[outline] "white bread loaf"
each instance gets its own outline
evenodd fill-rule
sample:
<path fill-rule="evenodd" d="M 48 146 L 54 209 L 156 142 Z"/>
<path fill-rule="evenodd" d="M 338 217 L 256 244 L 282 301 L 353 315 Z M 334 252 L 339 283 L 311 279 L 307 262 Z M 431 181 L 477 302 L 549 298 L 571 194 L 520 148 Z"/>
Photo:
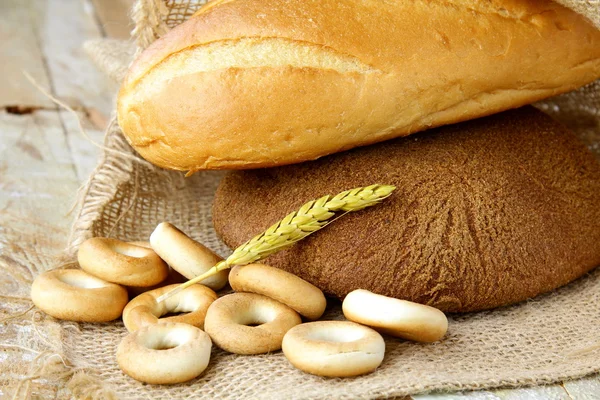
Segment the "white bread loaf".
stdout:
<path fill-rule="evenodd" d="M 192 172 L 203 169 L 238 169 L 274 166 L 314 159 L 327 154 L 505 110 L 576 88 L 600 77 L 600 33 L 585 18 L 549 0 L 449 0 L 361 0 L 216 0 L 203 7 L 191 18 L 154 43 L 133 64 L 121 88 L 118 101 L 118 121 L 130 143 L 143 157 L 161 167 Z"/>

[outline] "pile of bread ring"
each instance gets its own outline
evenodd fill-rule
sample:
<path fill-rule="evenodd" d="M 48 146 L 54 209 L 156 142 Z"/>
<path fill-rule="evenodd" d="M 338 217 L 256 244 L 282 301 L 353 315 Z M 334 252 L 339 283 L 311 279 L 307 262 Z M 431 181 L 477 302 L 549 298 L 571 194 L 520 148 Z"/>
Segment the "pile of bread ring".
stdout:
<path fill-rule="evenodd" d="M 133 379 L 152 384 L 172 384 L 188 381 L 200 375 L 208 366 L 213 342 L 223 350 L 238 354 L 260 354 L 282 350 L 292 365 L 305 372 L 325 377 L 347 377 L 373 372 L 384 359 L 385 343 L 379 332 L 406 339 L 422 342 L 436 342 L 445 335 L 448 323 L 444 313 L 432 307 L 378 295 L 365 290 L 356 290 L 347 295 L 342 304 L 343 314 L 349 321 L 317 321 L 324 313 L 327 303 L 322 291 L 308 282 L 288 272 L 262 264 L 238 266 L 189 287 L 159 303 L 156 299 L 184 280 L 200 275 L 222 259 L 172 225 L 166 222 L 158 225 L 150 237 L 150 242 L 127 242 L 105 238 L 92 238 L 81 244 L 77 258 L 82 269 L 61 269 L 49 271 L 37 277 L 32 286 L 32 298 L 35 305 L 50 315 L 60 319 L 85 322 L 107 322 L 121 317 L 129 333 L 118 346 L 116 357 L 120 368 Z M 228 284 L 236 292 L 219 297 L 215 292 Z"/>

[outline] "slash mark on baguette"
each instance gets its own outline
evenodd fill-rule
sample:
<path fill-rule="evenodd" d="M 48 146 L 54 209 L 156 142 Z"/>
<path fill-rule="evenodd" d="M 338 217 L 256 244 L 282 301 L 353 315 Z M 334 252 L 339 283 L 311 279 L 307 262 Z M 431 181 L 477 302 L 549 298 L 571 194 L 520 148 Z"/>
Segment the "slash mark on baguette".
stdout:
<path fill-rule="evenodd" d="M 252 37 L 229 40 L 222 40 L 186 48 L 165 58 L 139 80 L 138 84 L 143 85 L 146 81 L 154 84 L 158 81 L 201 72 L 206 72 L 231 68 L 248 69 L 252 68 L 271 67 L 312 68 L 322 70 L 330 70 L 342 73 L 365 73 L 382 72 L 350 55 L 343 54 L 327 46 L 283 38 L 256 38 Z M 169 75 L 163 72 L 170 71 Z"/>
<path fill-rule="evenodd" d="M 438 6 L 480 15 L 484 17 L 494 16 L 538 26 L 535 18 L 545 13 L 555 13 L 557 9 L 563 7 L 554 3 L 532 2 L 509 2 L 501 0 L 482 1 L 474 2 L 471 0 L 452 0 L 451 2 L 445 1 L 436 1 L 432 3 Z"/>

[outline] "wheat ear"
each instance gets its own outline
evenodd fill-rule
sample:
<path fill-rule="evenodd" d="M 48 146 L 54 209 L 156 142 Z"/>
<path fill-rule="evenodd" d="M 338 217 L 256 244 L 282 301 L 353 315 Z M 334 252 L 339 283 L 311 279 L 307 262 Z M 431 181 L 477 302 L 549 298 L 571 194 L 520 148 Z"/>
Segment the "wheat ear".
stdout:
<path fill-rule="evenodd" d="M 315 200 L 309 201 L 298 210 L 289 214 L 262 233 L 254 237 L 234 250 L 230 256 L 217 264 L 203 274 L 186 282 L 157 298 L 157 302 L 161 302 L 174 294 L 223 270 L 236 265 L 245 265 L 263 259 L 276 252 L 291 246 L 311 234 L 321 229 L 335 220 L 334 215 L 339 217 L 349 212 L 357 211 L 377 204 L 391 195 L 396 186 L 374 184 L 366 187 L 360 187 L 342 192 L 333 197 L 327 195 Z"/>

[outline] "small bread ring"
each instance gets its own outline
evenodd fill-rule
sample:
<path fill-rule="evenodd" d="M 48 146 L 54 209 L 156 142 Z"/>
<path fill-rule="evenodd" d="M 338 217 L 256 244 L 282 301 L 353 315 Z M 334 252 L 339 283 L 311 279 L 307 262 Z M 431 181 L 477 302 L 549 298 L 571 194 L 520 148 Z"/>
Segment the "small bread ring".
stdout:
<path fill-rule="evenodd" d="M 31 296 L 35 305 L 49 315 L 59 319 L 84 322 L 104 322 L 111 321 L 119 317 L 128 300 L 127 291 L 122 287 L 112 283 L 106 282 L 83 271 L 74 269 L 50 270 L 36 277 L 31 287 Z"/>
<path fill-rule="evenodd" d="M 202 285 L 196 284 L 189 287 L 159 303 L 156 302 L 157 297 L 180 285 L 174 284 L 143 293 L 129 302 L 123 311 L 123 321 L 127 329 L 131 332 L 135 331 L 146 325 L 158 323 L 160 317 L 169 313 L 187 313 L 185 314 L 172 316 L 160 319 L 162 321 L 184 323 L 198 327 L 202 329 L 204 325 L 206 314 L 209 307 L 217 298 L 216 292 Z"/>
<path fill-rule="evenodd" d="M 258 293 L 278 301 L 288 306 L 310 320 L 315 320 L 321 317 L 325 310 L 327 303 L 322 291 L 315 286 L 297 276 L 283 270 L 262 264 L 252 264 L 244 266 L 237 266 L 232 269 L 229 276 L 229 281 L 232 288 L 236 291 Z"/>
<path fill-rule="evenodd" d="M 150 286 L 146 287 L 132 286 L 127 286 L 126 288 L 131 299 L 145 292 L 176 283 L 184 283 L 187 279 L 182 275 L 176 271 L 169 267 L 167 276 L 164 280 L 157 284 Z M 144 247 L 149 249 L 153 249 L 152 248 L 149 241 L 132 241 L 127 243 L 137 246 Z"/>
<path fill-rule="evenodd" d="M 162 259 L 151 249 L 114 239 L 96 237 L 86 240 L 80 247 L 78 251 L 78 260 L 82 269 L 91 274 L 107 281 L 128 286 L 148 287 L 160 283 L 167 277 L 168 267 Z"/>
<path fill-rule="evenodd" d="M 202 274 L 222 260 L 222 258 L 215 254 L 200 243 L 190 238 L 180 230 L 168 222 L 163 222 L 158 225 L 150 236 L 150 242 L 154 251 L 174 269 L 180 273 L 188 279 L 192 279 Z M 214 290 L 219 290 L 226 285 L 229 272 L 228 270 L 224 270 L 200 282 L 202 284 L 209 287 Z"/>
<path fill-rule="evenodd" d="M 374 371 L 381 363 L 384 357 L 385 349 L 385 342 L 379 333 L 372 329 L 349 321 L 319 321 L 299 325 L 289 330 L 283 340 L 282 349 L 286 357 L 292 365 L 301 370 L 316 375 L 330 377 L 346 377 L 360 375 Z"/>
<path fill-rule="evenodd" d="M 347 319 L 370 326 L 383 333 L 419 342 L 434 342 L 440 340 L 446 333 L 448 326 L 448 320 L 443 312 L 435 308 L 426 305 L 379 295 L 363 289 L 358 289 L 348 294 L 342 304 L 343 313 Z"/>
<path fill-rule="evenodd" d="M 285 305 L 264 296 L 252 293 L 235 293 L 219 298 L 210 306 L 206 316 L 205 325 L 205 330 L 210 336 L 216 345 L 229 352 L 239 354 L 260 354 L 281 349 L 282 338 L 289 329 L 301 323 L 299 315 L 293 310 Z"/>
<path fill-rule="evenodd" d="M 122 340 L 117 349 L 117 362 L 121 369 L 129 376 L 139 381 L 154 384 L 173 384 L 188 381 L 200 375 L 206 368 L 209 362 L 212 344 L 208 335 L 201 330 L 190 325 L 179 323 L 161 323 L 147 326 L 135 332 L 131 333 Z"/>

